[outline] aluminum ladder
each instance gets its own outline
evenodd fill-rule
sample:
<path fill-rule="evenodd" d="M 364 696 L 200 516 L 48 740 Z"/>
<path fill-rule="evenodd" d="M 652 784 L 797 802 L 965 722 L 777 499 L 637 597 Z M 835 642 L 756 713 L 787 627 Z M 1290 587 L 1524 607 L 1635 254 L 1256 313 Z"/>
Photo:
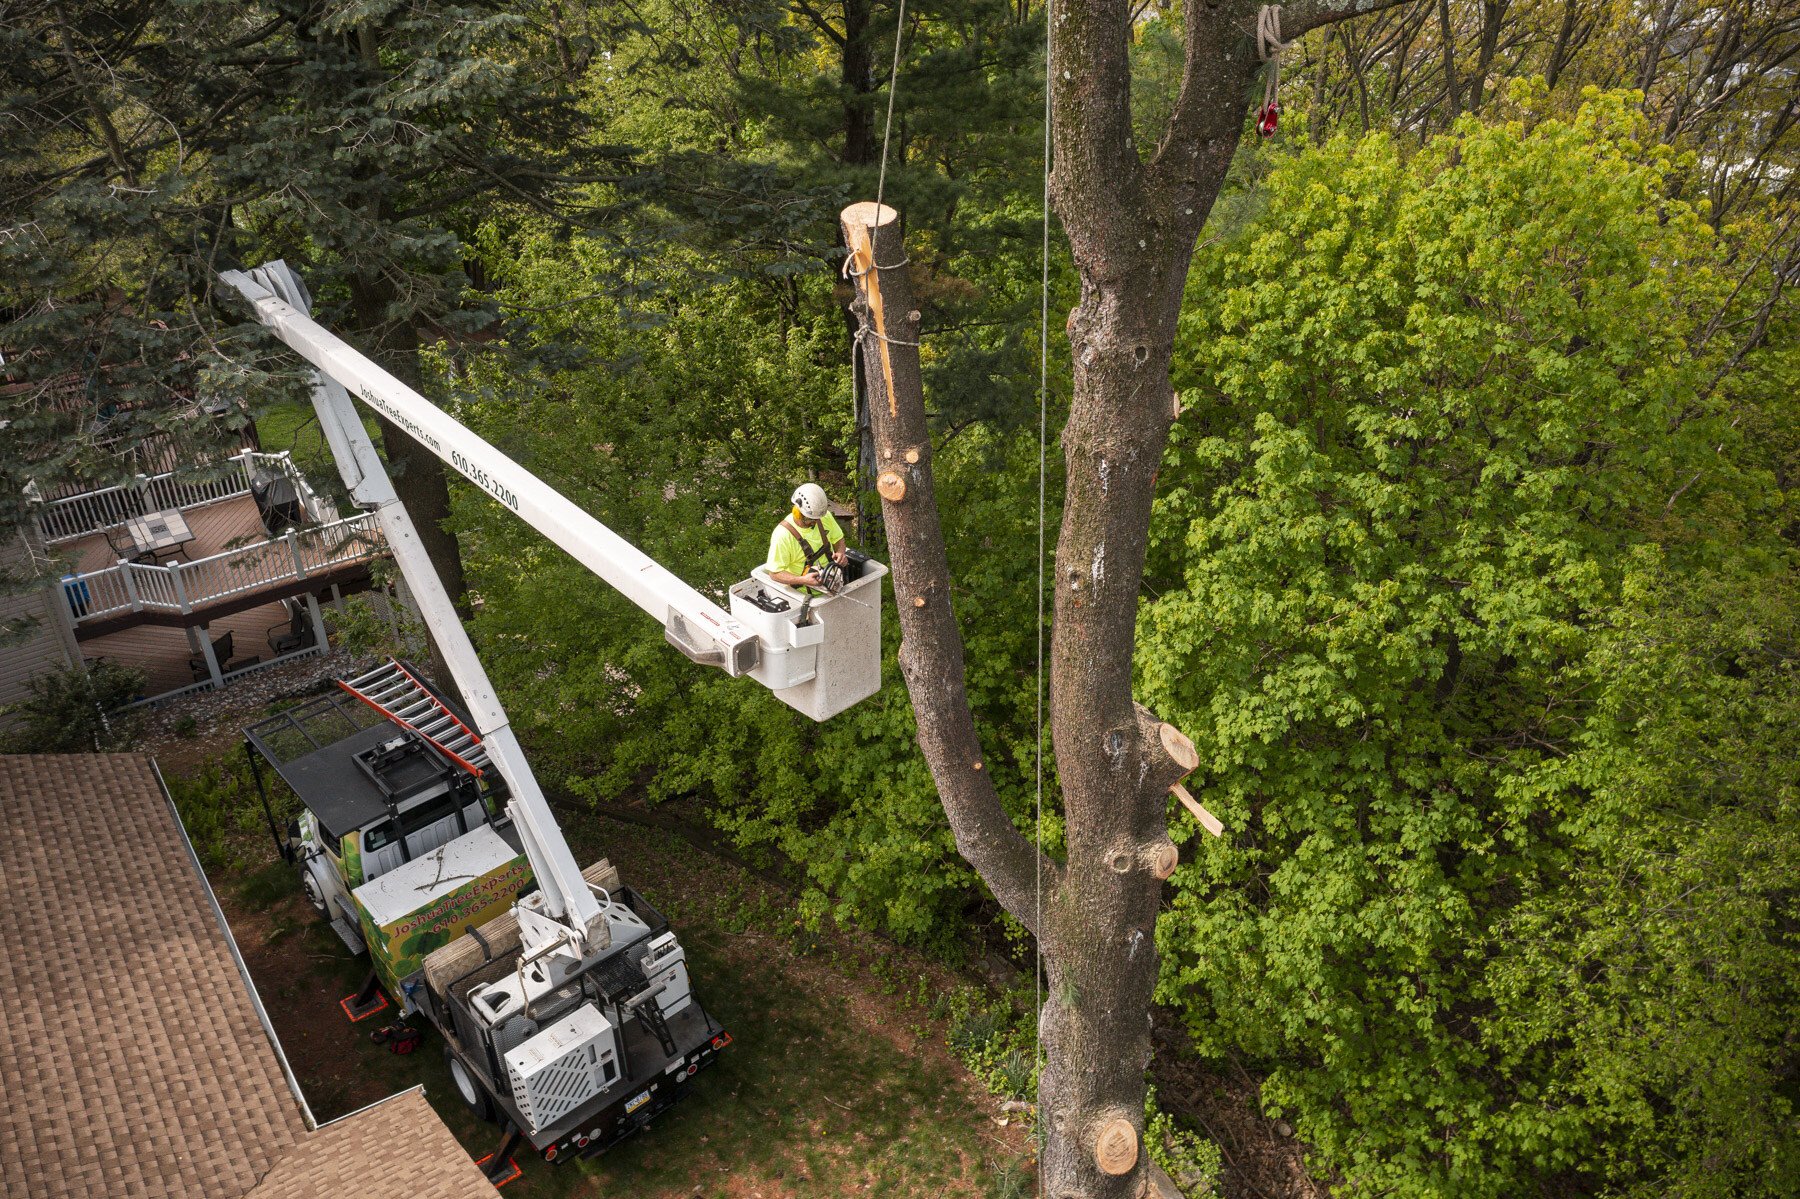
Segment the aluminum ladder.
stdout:
<path fill-rule="evenodd" d="M 423 685 L 407 666 L 391 656 L 387 662 L 363 675 L 347 680 L 335 680 L 339 687 L 401 727 L 414 732 L 446 757 L 478 778 L 484 775 L 490 761 L 479 736 Z"/>

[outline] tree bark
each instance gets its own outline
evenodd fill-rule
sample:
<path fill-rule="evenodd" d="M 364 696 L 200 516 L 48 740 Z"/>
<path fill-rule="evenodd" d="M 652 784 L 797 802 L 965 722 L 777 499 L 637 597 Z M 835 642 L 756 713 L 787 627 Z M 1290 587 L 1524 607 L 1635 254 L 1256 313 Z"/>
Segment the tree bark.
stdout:
<path fill-rule="evenodd" d="M 1455 67 L 1455 35 L 1449 8 L 1449 0 L 1439 0 L 1438 7 L 1443 65 L 1448 112 L 1446 126 L 1453 124 L 1462 111 L 1461 98 Z"/>
<path fill-rule="evenodd" d="M 1050 984 L 1039 1024 L 1046 1064 L 1040 1082 L 1044 1193 L 1057 1199 L 1135 1199 L 1146 1186 L 1148 1158 L 1143 1149 L 1144 1070 L 1150 1061 L 1150 1006 L 1156 975 L 1154 924 L 1172 849 L 1167 833 L 1169 791 L 1194 765 L 1192 745 L 1134 702 L 1131 689 L 1134 633 L 1155 480 L 1175 414 L 1169 373 L 1176 325 L 1192 253 L 1247 121 L 1246 97 L 1259 65 L 1252 42 L 1257 6 L 1243 2 L 1188 9 L 1181 89 L 1157 148 L 1147 156 L 1134 144 L 1130 110 L 1130 12 L 1125 0 L 1051 0 L 1052 199 L 1080 274 L 1081 298 L 1068 319 L 1075 390 L 1062 441 L 1067 470 L 1063 521 L 1055 551 L 1049 711 L 1066 833 L 1066 863 L 1045 861 L 1003 811 L 984 763 L 964 684 L 964 663 L 930 468 L 931 448 L 918 370 L 918 328 L 897 213 L 868 203 L 845 209 L 842 222 L 858 292 L 856 306 L 902 641 L 900 665 L 914 705 L 920 743 L 961 851 L 1003 906 L 1037 936 Z M 1287 38 L 1398 0 L 1347 0 L 1289 5 L 1282 15 Z"/>
<path fill-rule="evenodd" d="M 885 483 L 882 503 L 892 565 L 892 583 L 902 634 L 899 663 L 917 714 L 919 743 L 930 768 L 962 856 L 980 873 L 999 902 L 1034 934 L 1039 932 L 1035 885 L 1040 867 L 1047 887 L 1056 880 L 1056 870 L 1017 829 L 998 798 L 976 731 L 966 692 L 963 646 L 953 607 L 946 547 L 935 501 L 930 442 L 919 371 L 918 314 L 902 253 L 898 216 L 892 208 L 867 203 L 845 209 L 842 224 L 858 295 L 854 308 L 860 324 L 868 406 L 878 468 Z"/>

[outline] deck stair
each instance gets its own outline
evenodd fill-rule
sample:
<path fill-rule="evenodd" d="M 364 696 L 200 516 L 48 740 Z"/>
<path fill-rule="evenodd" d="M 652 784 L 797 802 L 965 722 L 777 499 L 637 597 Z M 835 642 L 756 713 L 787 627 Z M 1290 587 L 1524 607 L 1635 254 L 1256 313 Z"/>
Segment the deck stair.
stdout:
<path fill-rule="evenodd" d="M 490 760 L 480 738 L 441 700 L 421 683 L 409 668 L 397 659 L 389 658 L 387 662 L 364 674 L 348 680 L 337 680 L 338 686 L 394 723 L 418 735 L 447 758 L 478 778 L 483 776 Z"/>

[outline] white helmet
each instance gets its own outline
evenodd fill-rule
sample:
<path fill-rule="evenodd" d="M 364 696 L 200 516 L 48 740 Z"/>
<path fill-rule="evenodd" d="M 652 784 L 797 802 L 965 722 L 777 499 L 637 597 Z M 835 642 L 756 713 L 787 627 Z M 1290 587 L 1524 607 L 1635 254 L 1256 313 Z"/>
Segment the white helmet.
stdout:
<path fill-rule="evenodd" d="M 790 498 L 791 505 L 802 515 L 810 520 L 818 520 L 828 513 L 828 504 L 826 494 L 821 486 L 815 483 L 808 482 L 797 487 Z"/>

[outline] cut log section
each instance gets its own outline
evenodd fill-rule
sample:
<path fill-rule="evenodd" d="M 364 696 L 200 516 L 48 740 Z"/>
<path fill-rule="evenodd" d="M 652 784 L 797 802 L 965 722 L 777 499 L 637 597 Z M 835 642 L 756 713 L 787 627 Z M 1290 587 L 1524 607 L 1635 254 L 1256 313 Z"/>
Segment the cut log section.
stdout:
<path fill-rule="evenodd" d="M 1223 833 L 1222 822 L 1194 799 L 1184 786 L 1178 784 L 1170 789 L 1175 796 L 1208 833 L 1215 837 L 1221 837 Z"/>

